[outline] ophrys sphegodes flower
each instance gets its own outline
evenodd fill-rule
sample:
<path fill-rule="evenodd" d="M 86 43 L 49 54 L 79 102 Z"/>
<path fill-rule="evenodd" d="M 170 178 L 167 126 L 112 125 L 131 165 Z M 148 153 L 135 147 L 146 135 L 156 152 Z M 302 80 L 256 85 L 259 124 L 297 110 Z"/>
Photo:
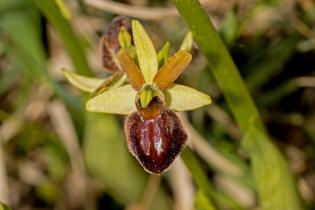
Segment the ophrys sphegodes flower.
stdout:
<path fill-rule="evenodd" d="M 169 58 L 169 44 L 167 43 L 157 55 L 153 44 L 140 22 L 136 20 L 132 20 L 132 36 L 129 34 L 128 21 L 121 24 L 110 24 L 115 27 L 116 38 L 113 39 L 116 44 L 111 49 L 108 36 L 102 39 L 102 48 L 108 48 L 105 57 L 113 55 L 110 66 L 106 61 L 103 50 L 103 62 L 105 69 L 115 64 L 116 70 L 110 71 L 115 74 L 109 79 L 104 80 L 84 77 L 65 71 L 66 76 L 72 84 L 82 90 L 97 94 L 89 100 L 86 105 L 87 111 L 128 115 L 125 124 L 125 130 L 128 146 L 130 151 L 144 168 L 148 173 L 159 174 L 166 170 L 185 146 L 187 139 L 187 135 L 180 121 L 173 111 L 181 111 L 192 110 L 211 103 L 209 96 L 194 89 L 183 85 L 173 83 L 189 64 L 191 60 L 191 56 L 189 52 L 180 50 Z M 130 84 L 125 84 L 126 82 L 126 74 Z M 117 34 L 117 25 L 120 27 Z M 107 83 L 111 85 L 103 85 Z"/>

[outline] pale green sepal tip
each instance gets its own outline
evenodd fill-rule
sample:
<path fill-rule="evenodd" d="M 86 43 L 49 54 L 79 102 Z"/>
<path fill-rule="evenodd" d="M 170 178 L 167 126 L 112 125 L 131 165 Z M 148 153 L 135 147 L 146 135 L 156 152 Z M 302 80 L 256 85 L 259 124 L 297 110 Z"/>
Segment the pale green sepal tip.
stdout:
<path fill-rule="evenodd" d="M 183 51 L 190 52 L 192 50 L 193 46 L 193 36 L 192 32 L 188 31 L 180 47 L 180 50 L 185 50 Z"/>
<path fill-rule="evenodd" d="M 126 115 L 130 114 L 136 110 L 135 102 L 135 98 L 137 93 L 131 86 L 132 85 L 126 85 L 113 89 L 108 90 L 90 99 L 86 104 L 86 110 L 90 112 L 108 113 L 115 114 L 121 114 Z"/>
<path fill-rule="evenodd" d="M 141 101 L 141 106 L 142 108 L 146 108 L 147 106 L 151 101 L 153 97 L 153 90 L 149 89 L 145 89 L 143 90 L 139 93 L 140 103 Z"/>
<path fill-rule="evenodd" d="M 62 70 L 65 76 L 69 83 L 78 89 L 82 91 L 93 93 L 98 87 L 102 85 L 105 80 L 106 79 L 101 79 L 83 76 L 82 76 L 70 71 L 63 68 Z"/>
<path fill-rule="evenodd" d="M 209 104 L 211 103 L 211 99 L 210 96 L 195 89 L 182 85 L 177 84 L 173 84 L 170 88 L 165 91 L 164 90 L 164 95 L 166 103 L 166 107 L 169 109 L 176 111 L 184 111 L 193 110 Z"/>
<path fill-rule="evenodd" d="M 132 27 L 133 37 L 137 55 L 139 66 L 145 80 L 145 83 L 148 84 L 152 85 L 153 83 L 153 79 L 156 74 L 158 70 L 158 65 L 157 54 L 154 46 L 150 38 L 145 30 L 139 21 L 133 19 L 132 23 Z"/>

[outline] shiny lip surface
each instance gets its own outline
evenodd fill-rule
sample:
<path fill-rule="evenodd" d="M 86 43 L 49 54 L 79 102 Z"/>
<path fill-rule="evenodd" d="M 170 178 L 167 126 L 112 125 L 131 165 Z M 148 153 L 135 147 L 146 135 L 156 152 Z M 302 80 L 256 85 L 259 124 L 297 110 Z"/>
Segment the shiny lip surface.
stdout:
<path fill-rule="evenodd" d="M 144 120 L 139 112 L 135 112 L 128 116 L 125 125 L 125 131 L 127 135 L 127 141 L 130 152 L 134 155 L 147 172 L 155 174 L 159 174 L 166 170 L 171 164 L 179 153 L 181 152 L 187 141 L 187 135 L 182 126 L 180 121 L 174 112 L 167 110 L 163 110 L 160 116 L 149 120 Z"/>

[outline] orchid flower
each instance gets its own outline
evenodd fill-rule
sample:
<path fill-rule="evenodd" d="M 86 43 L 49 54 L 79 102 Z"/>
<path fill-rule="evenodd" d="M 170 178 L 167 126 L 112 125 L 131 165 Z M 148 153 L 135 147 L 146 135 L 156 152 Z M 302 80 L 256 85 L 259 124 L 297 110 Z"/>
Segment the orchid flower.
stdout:
<path fill-rule="evenodd" d="M 187 139 L 187 134 L 180 121 L 174 112 L 192 110 L 211 103 L 210 96 L 184 85 L 174 84 L 174 82 L 189 64 L 192 58 L 191 54 L 185 50 L 185 43 L 178 52 L 169 57 L 169 43 L 166 44 L 158 54 L 151 40 L 140 22 L 132 19 L 132 37 L 128 32 L 124 27 L 117 34 L 120 45 L 118 51 L 116 47 L 115 64 L 118 70 L 112 72 L 127 75 L 130 83 L 124 85 L 120 82 L 113 82 L 101 92 L 95 92 L 100 86 L 104 85 L 104 79 L 89 78 L 74 74 L 68 71 L 64 71 L 67 78 L 73 85 L 84 91 L 98 93 L 88 101 L 86 105 L 86 110 L 90 112 L 108 113 L 117 114 L 128 115 L 125 122 L 125 131 L 130 152 L 132 153 L 147 172 L 155 174 L 159 174 L 166 170 L 185 146 Z M 193 42 L 191 36 L 186 36 L 187 41 Z M 131 36 L 133 39 L 134 46 L 131 42 Z"/>

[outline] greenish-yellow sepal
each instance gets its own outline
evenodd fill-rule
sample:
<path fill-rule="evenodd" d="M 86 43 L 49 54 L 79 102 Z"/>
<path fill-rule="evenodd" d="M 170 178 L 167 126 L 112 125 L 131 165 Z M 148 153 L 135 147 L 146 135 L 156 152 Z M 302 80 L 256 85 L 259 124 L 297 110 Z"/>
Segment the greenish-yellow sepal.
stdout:
<path fill-rule="evenodd" d="M 101 79 L 83 76 L 77 74 L 65 69 L 62 69 L 63 72 L 66 78 L 69 82 L 72 85 L 78 89 L 87 92 L 93 92 L 96 90 L 104 83 L 105 79 Z"/>
<path fill-rule="evenodd" d="M 133 20 L 132 23 L 132 29 L 134 42 L 136 49 L 137 56 L 140 69 L 144 77 L 146 84 L 152 84 L 153 80 L 154 77 L 158 70 L 158 66 L 157 55 L 155 48 L 151 40 L 143 27 L 138 20 Z"/>
<path fill-rule="evenodd" d="M 211 99 L 210 96 L 197 90 L 183 85 L 173 84 L 170 88 L 165 91 L 164 90 L 164 95 L 166 103 L 166 108 L 176 111 L 182 111 L 193 110 L 211 103 Z"/>
<path fill-rule="evenodd" d="M 122 86 L 127 80 L 127 76 L 125 72 L 118 72 L 114 74 L 113 75 L 108 77 L 104 79 L 104 81 L 94 92 L 94 93 L 99 94 L 107 90 L 116 88 Z"/>
<path fill-rule="evenodd" d="M 113 89 L 108 90 L 99 95 L 96 96 L 89 100 L 86 105 L 86 110 L 90 112 L 98 112 L 103 113 L 120 114 L 127 115 L 135 111 L 136 111 L 135 100 L 135 99 L 137 92 L 130 86 L 132 85 L 126 85 Z"/>

